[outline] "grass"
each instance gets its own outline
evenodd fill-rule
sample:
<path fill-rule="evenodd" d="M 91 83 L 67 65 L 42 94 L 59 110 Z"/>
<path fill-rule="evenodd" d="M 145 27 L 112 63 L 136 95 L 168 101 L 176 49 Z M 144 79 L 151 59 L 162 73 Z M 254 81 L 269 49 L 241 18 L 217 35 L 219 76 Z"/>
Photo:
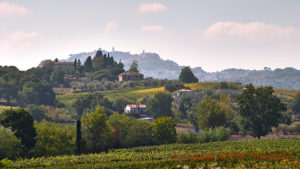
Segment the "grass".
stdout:
<path fill-rule="evenodd" d="M 294 100 L 297 93 L 298 92 L 300 92 L 299 90 L 287 89 L 278 88 L 274 88 L 275 94 L 278 96 L 283 97 L 290 100 Z"/>
<path fill-rule="evenodd" d="M 156 93 L 165 91 L 164 87 L 157 87 L 153 88 L 141 88 L 137 89 L 137 88 L 112 90 L 99 91 L 95 93 L 100 93 L 102 94 L 111 101 L 113 101 L 117 99 L 118 98 L 122 98 L 130 102 L 140 102 L 145 97 L 153 97 Z M 186 87 L 190 87 L 193 90 L 215 90 L 219 88 L 221 83 L 222 82 L 202 82 L 198 83 L 191 83 L 185 84 Z M 57 99 L 62 103 L 63 103 L 68 107 L 70 107 L 75 100 L 77 98 L 83 95 L 87 95 L 89 93 L 72 93 L 74 94 L 58 95 L 57 94 Z M 283 89 L 275 88 L 275 94 L 280 97 L 282 97 L 288 100 L 289 101 L 293 101 L 295 96 L 298 91 L 299 90 Z M 239 89 L 241 91 L 242 87 L 240 83 L 232 82 L 225 82 L 227 83 L 229 88 L 233 87 Z"/>
<path fill-rule="evenodd" d="M 221 84 L 221 82 L 202 82 L 198 83 L 186 83 L 185 86 L 191 88 L 193 90 L 198 90 L 196 89 L 200 90 L 215 89 L 219 88 Z M 232 87 L 239 88 L 241 87 L 241 84 L 236 82 L 226 82 L 228 86 L 228 87 Z"/>
<path fill-rule="evenodd" d="M 131 102 L 141 101 L 144 97 L 148 96 L 152 97 L 158 92 L 164 91 L 164 87 L 157 87 L 155 88 L 134 89 L 125 89 L 113 90 L 99 91 L 95 93 L 100 93 L 102 94 L 111 101 L 113 101 L 117 99 L 118 98 L 123 98 Z M 77 94 L 58 95 L 57 96 L 58 101 L 65 104 L 67 106 L 71 106 L 75 99 L 81 96 L 89 94 L 90 93 L 75 93 Z"/>
<path fill-rule="evenodd" d="M 13 108 L 13 109 L 18 107 L 5 106 L 1 105 L 0 106 L 0 112 L 1 112 L 6 109 L 10 109 Z"/>

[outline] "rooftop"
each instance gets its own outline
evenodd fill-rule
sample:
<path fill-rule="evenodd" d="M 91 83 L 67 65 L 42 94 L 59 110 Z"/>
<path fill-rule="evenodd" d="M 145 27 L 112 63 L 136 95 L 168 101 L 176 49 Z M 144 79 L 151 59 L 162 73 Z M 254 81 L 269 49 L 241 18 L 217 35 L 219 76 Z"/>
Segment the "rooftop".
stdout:
<path fill-rule="evenodd" d="M 56 65 L 73 65 L 75 63 L 73 62 L 53 62 L 55 66 Z"/>
<path fill-rule="evenodd" d="M 121 76 L 125 76 L 123 75 L 128 76 L 140 76 L 144 74 L 142 74 L 137 72 L 131 71 L 128 71 L 124 72 L 118 75 Z"/>
<path fill-rule="evenodd" d="M 189 92 L 193 90 L 185 89 L 180 89 L 175 91 L 176 92 Z"/>

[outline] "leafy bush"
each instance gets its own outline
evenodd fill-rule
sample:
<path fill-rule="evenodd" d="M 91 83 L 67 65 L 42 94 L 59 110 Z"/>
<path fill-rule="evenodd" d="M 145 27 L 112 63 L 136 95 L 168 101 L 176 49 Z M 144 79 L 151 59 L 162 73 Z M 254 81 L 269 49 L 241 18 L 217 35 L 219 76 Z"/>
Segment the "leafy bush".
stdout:
<path fill-rule="evenodd" d="M 223 141 L 227 140 L 230 136 L 230 130 L 221 126 L 222 127 L 219 127 L 215 129 L 210 129 L 204 130 L 201 134 L 199 140 L 200 138 L 200 142 L 208 142 Z"/>
<path fill-rule="evenodd" d="M 131 117 L 138 118 L 140 118 L 140 112 L 130 112 L 128 113 L 125 114 Z"/>
<path fill-rule="evenodd" d="M 176 122 L 170 117 L 160 117 L 162 118 L 158 118 L 153 121 L 153 132 L 154 142 L 157 144 L 167 144 L 176 142 L 176 131 L 175 126 L 176 128 Z"/>
<path fill-rule="evenodd" d="M 191 143 L 198 143 L 199 141 L 200 134 L 198 133 L 190 132 L 190 131 L 186 133 L 181 133 L 177 135 L 177 143 L 182 143 L 186 144 Z"/>
<path fill-rule="evenodd" d="M 185 87 L 183 83 L 172 83 L 174 84 L 169 84 L 165 85 L 165 89 L 170 92 L 173 92 L 180 89 L 184 89 L 188 87 Z"/>
<path fill-rule="evenodd" d="M 84 114 L 81 119 L 82 125 L 82 135 L 83 140 L 86 144 L 86 150 L 89 152 L 94 152 L 92 153 L 104 151 L 108 149 L 110 145 L 110 129 L 107 123 L 106 111 L 104 107 L 97 107 L 95 110 L 87 114 Z"/>
<path fill-rule="evenodd" d="M 111 133 L 112 139 L 113 148 L 119 148 L 126 147 L 141 146 L 148 145 L 152 144 L 152 128 L 151 123 L 148 122 L 143 120 L 138 120 L 134 118 L 129 117 L 124 114 L 115 113 L 109 117 L 108 122 L 109 125 L 111 129 Z"/>
<path fill-rule="evenodd" d="M 37 134 L 36 138 L 37 142 L 34 149 L 33 149 L 35 156 L 54 156 L 67 154 L 71 154 L 74 152 L 75 148 L 74 142 L 75 138 L 74 137 L 75 133 L 74 132 L 74 128 L 72 128 L 68 125 L 64 125 L 52 122 L 48 122 L 44 120 L 40 123 L 35 123 L 35 127 L 37 132 Z"/>
<path fill-rule="evenodd" d="M 13 159 L 14 158 L 21 152 L 21 141 L 18 139 L 16 137 L 13 132 L 9 129 L 2 126 L 0 126 L 0 159 L 7 158 Z"/>
<path fill-rule="evenodd" d="M 276 132 L 276 133 L 285 135 L 292 134 L 300 134 L 300 122 L 295 122 L 290 125 L 282 124 L 280 124 L 275 130 L 274 128 L 273 133 Z"/>

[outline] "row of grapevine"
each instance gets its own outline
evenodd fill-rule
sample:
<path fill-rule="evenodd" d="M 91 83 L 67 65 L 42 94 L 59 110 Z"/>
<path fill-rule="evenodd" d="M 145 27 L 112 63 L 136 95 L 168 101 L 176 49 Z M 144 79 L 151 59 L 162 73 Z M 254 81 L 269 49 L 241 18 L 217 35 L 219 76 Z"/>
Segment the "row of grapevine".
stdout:
<path fill-rule="evenodd" d="M 271 139 L 267 140 L 230 141 L 229 141 L 200 144 L 175 144 L 156 146 L 137 147 L 129 149 L 122 149 L 112 150 L 107 153 L 94 154 L 75 156 L 62 156 L 20 160 L 9 164 L 6 168 L 200 168 L 219 168 L 217 167 L 226 168 L 300 168 L 299 159 L 300 161 L 300 139 Z M 245 155 L 245 158 L 233 157 L 234 154 Z M 219 154 L 229 154 L 225 159 Z M 211 158 L 199 158 L 200 155 L 208 157 L 209 154 Z"/>

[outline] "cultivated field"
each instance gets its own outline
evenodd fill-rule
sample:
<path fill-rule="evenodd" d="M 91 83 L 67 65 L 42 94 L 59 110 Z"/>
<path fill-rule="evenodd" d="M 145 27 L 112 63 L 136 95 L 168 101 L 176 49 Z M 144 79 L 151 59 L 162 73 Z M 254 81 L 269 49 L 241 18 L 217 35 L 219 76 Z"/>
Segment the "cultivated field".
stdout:
<path fill-rule="evenodd" d="M 254 140 L 232 141 L 215 142 L 202 144 L 176 144 L 156 146 L 151 146 L 139 147 L 128 149 L 118 149 L 107 153 L 73 156 L 62 156 L 45 158 L 45 157 L 34 159 L 21 160 L 8 164 L 7 168 L 130 168 L 136 169 L 141 168 L 225 168 L 300 168 L 300 139 L 264 139 L 262 140 Z"/>

